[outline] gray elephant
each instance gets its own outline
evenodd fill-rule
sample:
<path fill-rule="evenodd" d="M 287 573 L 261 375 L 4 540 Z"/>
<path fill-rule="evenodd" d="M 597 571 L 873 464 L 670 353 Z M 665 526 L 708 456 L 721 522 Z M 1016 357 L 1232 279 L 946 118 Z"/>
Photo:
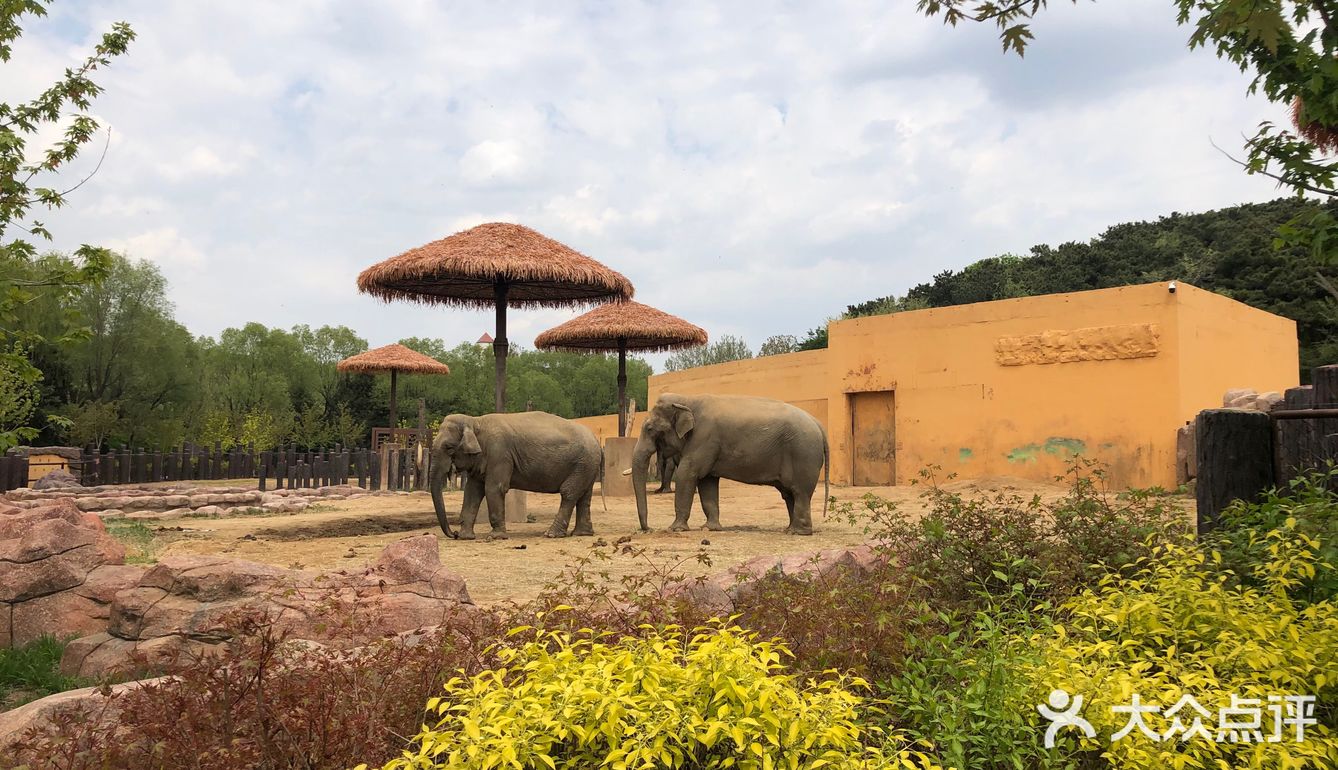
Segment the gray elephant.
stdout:
<path fill-rule="evenodd" d="M 676 459 L 668 454 L 657 454 L 657 462 L 658 476 L 660 480 L 660 486 L 655 490 L 655 494 L 660 494 L 672 491 L 671 483 L 676 467 L 677 463 Z"/>
<path fill-rule="evenodd" d="M 600 478 L 603 464 L 601 447 L 590 429 L 544 411 L 509 414 L 492 414 L 476 417 L 455 413 L 444 418 L 434 439 L 430 490 L 438 521 L 445 535 L 456 538 L 447 520 L 441 492 L 447 469 L 453 468 L 466 474 L 459 536 L 463 539 L 475 539 L 474 526 L 481 502 L 486 499 L 493 536 L 505 536 L 504 499 L 509 489 L 561 494 L 560 509 L 546 534 L 550 537 L 567 537 L 571 514 L 575 509 L 574 535 L 593 535 L 590 509 L 594 482 Z"/>
<path fill-rule="evenodd" d="M 631 471 L 641 530 L 648 531 L 646 485 L 650 454 L 678 459 L 673 475 L 675 487 L 675 518 L 670 530 L 685 531 L 694 495 L 698 490 L 709 529 L 719 530 L 719 480 L 724 478 L 751 484 L 774 486 L 780 491 L 790 513 L 786 533 L 812 535 L 810 507 L 820 471 L 828 464 L 828 442 L 820 422 L 803 410 L 780 401 L 754 397 L 707 395 L 689 396 L 667 393 L 661 395 L 643 424 L 640 436 L 634 448 Z M 829 480 L 824 475 L 824 514 Z"/>

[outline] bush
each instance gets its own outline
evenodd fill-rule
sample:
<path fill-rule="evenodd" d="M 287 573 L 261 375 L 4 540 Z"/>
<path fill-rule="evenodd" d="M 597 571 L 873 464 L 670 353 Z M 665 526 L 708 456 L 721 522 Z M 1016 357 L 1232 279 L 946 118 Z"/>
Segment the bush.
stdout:
<path fill-rule="evenodd" d="M 1332 601 L 1298 603 L 1288 594 L 1297 587 L 1296 576 L 1317 567 L 1319 550 L 1310 537 L 1286 525 L 1268 535 L 1275 557 L 1254 572 L 1258 587 L 1235 585 L 1199 547 L 1167 544 L 1131 579 L 1111 574 L 1066 605 L 1067 623 L 1036 639 L 1043 658 L 1031 671 L 1033 703 L 1042 703 L 1054 687 L 1087 698 L 1083 714 L 1098 732 L 1094 739 L 1079 738 L 1073 729 L 1059 733 L 1070 747 L 1104 759 L 1108 766 L 1118 768 L 1179 767 L 1208 768 L 1326 768 L 1338 765 L 1338 737 L 1335 733 L 1338 699 L 1333 662 L 1338 661 L 1338 609 Z M 1197 739 L 1159 742 L 1135 732 L 1115 742 L 1110 739 L 1130 721 L 1126 714 L 1111 712 L 1112 705 L 1128 706 L 1136 692 L 1143 703 L 1169 708 L 1188 694 L 1214 717 L 1203 719 L 1215 736 L 1217 709 L 1231 706 L 1231 697 L 1258 698 L 1266 706 L 1269 695 L 1316 695 L 1318 726 L 1307 729 L 1305 742 L 1295 743 L 1290 735 L 1277 743 L 1229 743 Z M 1158 713 L 1144 718 L 1153 731 L 1164 734 L 1173 722 Z M 1270 713 L 1264 710 L 1263 733 L 1272 733 Z M 1183 723 L 1201 715 L 1185 710 Z"/>
<path fill-rule="evenodd" d="M 939 487 L 932 468 L 920 474 L 929 487 L 921 495 L 930 510 L 920 517 L 911 517 L 894 503 L 866 493 L 861 512 L 848 502 L 836 505 L 837 515 L 867 520 L 867 530 L 885 552 L 901 563 L 927 599 L 938 605 L 971 605 L 989 596 L 1008 596 L 1020 584 L 1031 599 L 1063 600 L 1110 570 L 1127 572 L 1158 543 L 1181 540 L 1189 534 L 1188 516 L 1160 489 L 1112 493 L 1107 489 L 1104 470 L 1094 461 L 1077 458 L 1060 480 L 1069 482 L 1069 493 L 1054 502 L 1005 492 L 967 496 Z"/>
<path fill-rule="evenodd" d="M 245 767 L 282 768 L 346 768 L 368 756 L 393 756 L 421 724 L 421 704 L 457 669 L 480 671 L 494 661 L 483 652 L 501 632 L 484 612 L 455 617 L 450 627 L 434 631 L 411 644 L 392 638 L 348 654 L 289 640 L 276 632 L 271 618 L 248 616 L 234 620 L 236 636 L 225 654 L 191 661 L 176 676 L 112 695 L 102 706 L 64 711 L 50 724 L 21 738 L 0 765 L 28 770 L 101 770 L 105 768 L 154 768 L 158 770 L 228 770 Z"/>
<path fill-rule="evenodd" d="M 1071 767 L 1067 754 L 1045 750 L 1038 736 L 1030 671 L 1040 664 L 1040 654 L 1031 637 L 1049 628 L 1048 606 L 1032 606 L 1024 586 L 1019 586 L 1007 596 L 984 595 L 979 608 L 960 612 L 936 611 L 922 603 L 918 616 L 908 623 L 906 658 L 899 672 L 877 682 L 880 695 L 886 699 L 893 725 L 912 739 L 933 743 L 932 757 L 943 766 L 976 770 Z"/>
<path fill-rule="evenodd" d="M 1308 560 L 1289 572 L 1294 583 L 1287 588 L 1288 597 L 1304 604 L 1338 599 L 1338 468 L 1330 466 L 1327 470 L 1295 478 L 1285 488 L 1271 490 L 1255 502 L 1236 501 L 1221 514 L 1218 530 L 1207 538 L 1206 545 L 1220 553 L 1222 567 L 1230 571 L 1247 586 L 1262 586 L 1266 581 L 1279 579 L 1276 551 L 1280 542 L 1295 542 L 1303 538 L 1304 547 L 1317 549 L 1313 560 Z"/>
<path fill-rule="evenodd" d="M 821 681 L 800 681 L 782 672 L 781 659 L 789 654 L 781 643 L 761 641 L 753 633 L 717 624 L 685 635 L 678 627 L 614 642 L 592 632 L 576 638 L 566 632 L 519 628 L 533 638 L 519 647 L 500 650 L 500 668 L 447 682 L 445 697 L 428 700 L 428 710 L 440 718 L 434 727 L 423 729 L 403 757 L 385 764 L 385 770 L 404 768 L 616 768 L 859 768 L 932 767 L 922 753 L 899 746 L 898 739 L 861 724 L 860 710 L 868 705 L 848 688 L 864 686 L 864 682 L 835 675 Z"/>

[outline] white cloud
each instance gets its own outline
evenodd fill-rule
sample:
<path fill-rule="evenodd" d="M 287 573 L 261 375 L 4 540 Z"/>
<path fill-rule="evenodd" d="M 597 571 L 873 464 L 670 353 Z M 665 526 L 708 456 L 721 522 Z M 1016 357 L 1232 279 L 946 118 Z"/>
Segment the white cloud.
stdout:
<path fill-rule="evenodd" d="M 741 334 L 755 347 L 773 333 L 800 333 L 855 302 L 906 290 L 943 269 L 1039 243 L 1091 238 L 1113 223 L 1276 197 L 1271 182 L 1245 176 L 1207 141 L 1233 149 L 1259 119 L 1282 119 L 1284 110 L 1245 94 L 1246 78 L 1208 51 L 1189 52 L 1164 0 L 1054 6 L 1036 26 L 1037 38 L 1025 61 L 1001 55 L 991 28 L 945 26 L 915 15 L 912 4 L 870 0 L 732 5 L 693 0 L 675 3 L 556 4 L 522 0 L 483 4 L 395 3 L 374 9 L 346 0 L 204 4 L 120 0 L 115 4 L 56 4 L 52 18 L 27 24 L 0 86 L 0 99 L 37 93 L 86 50 L 112 19 L 127 19 L 139 34 L 129 53 L 98 74 L 97 114 L 115 131 L 104 167 L 63 209 L 43 217 L 61 248 L 104 243 L 163 265 L 183 324 L 203 335 L 253 320 L 272 325 L 347 323 L 377 345 L 414 334 L 472 341 L 493 323 L 489 313 L 376 302 L 355 292 L 356 273 L 374 262 L 487 220 L 526 223 L 617 269 L 638 284 L 637 298 L 700 323 L 714 335 Z M 510 330 L 520 344 L 569 313 L 514 310 Z M 77 181 L 96 161 L 82 157 L 67 181 Z"/>

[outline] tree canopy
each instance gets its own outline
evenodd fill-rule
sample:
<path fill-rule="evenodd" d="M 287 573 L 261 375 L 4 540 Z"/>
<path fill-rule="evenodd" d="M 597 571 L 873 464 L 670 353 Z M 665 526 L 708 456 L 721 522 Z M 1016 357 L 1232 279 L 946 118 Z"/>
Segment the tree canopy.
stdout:
<path fill-rule="evenodd" d="M 848 306 L 842 317 L 849 318 L 1034 295 L 1078 291 L 1157 281 L 1180 280 L 1297 321 L 1303 378 L 1316 365 L 1338 362 L 1338 304 L 1322 284 L 1338 280 L 1338 267 L 1315 264 L 1304 250 L 1295 246 L 1277 251 L 1272 244 L 1277 228 L 1313 206 L 1309 202 L 1286 197 L 1269 203 L 1244 205 L 1198 214 L 1171 214 L 1155 221 L 1117 224 L 1089 242 L 1034 246 L 1028 255 L 1007 255 L 980 260 L 958 271 L 944 271 L 900 296 L 887 296 Z M 826 327 L 810 332 L 802 346 L 826 347 Z M 1338 203 L 1327 210 L 1338 213 Z"/>
<path fill-rule="evenodd" d="M 51 234 L 33 210 L 56 209 L 67 204 L 67 196 L 89 178 L 62 187 L 60 175 L 99 131 L 99 123 L 87 112 L 102 89 L 91 79 L 95 71 L 110 64 L 112 58 L 125 53 L 135 34 L 128 24 L 116 22 L 79 66 L 67 69 L 61 79 L 28 101 L 0 104 L 0 369 L 7 381 L 0 389 L 0 451 L 37 434 L 31 426 L 43 371 L 29 359 L 35 347 L 74 338 L 85 331 L 69 316 L 45 318 L 41 328 L 19 324 L 21 312 L 32 304 L 63 299 L 103 278 L 110 255 L 105 249 L 84 244 L 69 256 L 52 255 L 40 256 L 36 241 L 53 239 Z M 0 63 L 10 62 L 14 43 L 21 35 L 25 18 L 44 17 L 49 0 L 16 0 L 0 3 Z M 43 147 L 31 147 L 28 142 L 59 133 L 59 137 Z"/>

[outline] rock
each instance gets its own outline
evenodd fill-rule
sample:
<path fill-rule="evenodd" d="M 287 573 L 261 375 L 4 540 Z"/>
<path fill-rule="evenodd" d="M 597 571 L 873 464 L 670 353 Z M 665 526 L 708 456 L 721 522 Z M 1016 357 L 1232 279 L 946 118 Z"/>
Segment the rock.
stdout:
<path fill-rule="evenodd" d="M 217 505 L 209 504 L 211 505 L 205 505 L 194 508 L 193 513 L 197 515 L 208 516 L 214 516 L 224 514 L 224 509 Z"/>
<path fill-rule="evenodd" d="M 9 755 L 9 748 L 28 731 L 45 727 L 59 714 L 67 710 L 77 709 L 88 714 L 95 714 L 99 720 L 114 720 L 118 714 L 115 698 L 121 694 L 136 689 L 154 686 L 169 679 L 163 678 L 122 683 L 105 687 L 99 686 L 76 689 L 54 694 L 0 714 L 0 755 Z"/>
<path fill-rule="evenodd" d="M 67 646 L 61 669 L 72 675 L 91 676 L 172 668 L 175 656 L 209 651 L 229 639 L 241 613 L 266 612 L 283 631 L 293 637 L 344 647 L 440 622 L 459 607 L 472 604 L 464 580 L 441 566 L 436 537 L 423 534 L 390 544 L 372 567 L 352 572 L 317 573 L 213 556 L 168 556 L 142 574 L 134 585 L 115 592 L 104 633 L 90 635 Z M 336 605 L 346 608 L 346 612 L 331 612 Z M 331 623 L 332 616 L 346 623 Z"/>
<path fill-rule="evenodd" d="M 1270 412 L 1282 405 L 1284 401 L 1284 395 L 1278 392 L 1273 391 L 1260 394 L 1256 400 L 1256 407 L 1261 411 Z"/>
<path fill-rule="evenodd" d="M 1252 389 L 1234 389 L 1226 391 L 1223 397 L 1223 408 L 1233 408 L 1233 402 L 1243 399 L 1252 399 L 1258 393 Z"/>
<path fill-rule="evenodd" d="M 31 488 L 35 490 L 49 490 L 76 487 L 80 486 L 79 480 L 67 470 L 57 469 L 46 474 L 32 484 Z"/>
<path fill-rule="evenodd" d="M 0 642 L 7 646 L 24 644 L 46 634 L 66 637 L 104 629 L 109 614 L 108 605 L 116 591 L 138 580 L 138 568 L 124 568 L 125 547 L 109 536 L 98 518 L 80 512 L 67 498 L 47 506 L 0 517 L 0 561 L 7 565 L 0 573 L 0 617 L 4 618 Z"/>
<path fill-rule="evenodd" d="M 1177 429 L 1176 448 L 1176 467 L 1177 485 L 1184 485 L 1197 476 L 1196 429 L 1193 424 L 1186 424 Z"/>

